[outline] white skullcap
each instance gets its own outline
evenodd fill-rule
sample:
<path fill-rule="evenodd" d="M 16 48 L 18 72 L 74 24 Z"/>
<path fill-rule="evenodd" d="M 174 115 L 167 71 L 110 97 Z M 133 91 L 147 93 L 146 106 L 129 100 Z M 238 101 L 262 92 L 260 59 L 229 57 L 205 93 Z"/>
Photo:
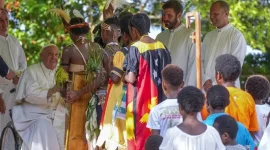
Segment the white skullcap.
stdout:
<path fill-rule="evenodd" d="M 48 47 L 53 46 L 58 47 L 54 44 L 45 44 L 47 45 L 43 46 L 42 50 L 43 50 Z"/>

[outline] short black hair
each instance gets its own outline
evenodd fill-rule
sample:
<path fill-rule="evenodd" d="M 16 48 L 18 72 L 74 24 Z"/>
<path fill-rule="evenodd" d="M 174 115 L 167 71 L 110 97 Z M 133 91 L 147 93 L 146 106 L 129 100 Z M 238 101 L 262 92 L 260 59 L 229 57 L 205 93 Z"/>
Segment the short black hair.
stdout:
<path fill-rule="evenodd" d="M 221 85 L 213 85 L 215 86 L 211 87 L 207 93 L 207 104 L 211 106 L 213 109 L 222 110 L 224 109 L 229 105 L 230 101 L 229 99 L 230 97 L 228 90 L 223 86 Z"/>
<path fill-rule="evenodd" d="M 120 13 L 118 19 L 119 17 L 119 21 L 120 20 L 127 15 L 130 16 L 134 15 L 130 12 L 126 11 L 125 11 Z"/>
<path fill-rule="evenodd" d="M 224 115 L 217 117 L 213 123 L 217 125 L 215 126 L 220 135 L 225 134 L 223 133 L 227 133 L 230 137 L 231 139 L 235 139 L 237 134 L 238 129 L 238 125 L 235 119 L 232 117 L 228 115 Z"/>
<path fill-rule="evenodd" d="M 76 35 L 86 34 L 89 33 L 90 29 L 90 27 L 88 26 L 82 26 L 84 27 L 72 28 L 70 30 L 71 32 Z M 73 25 L 83 23 L 85 22 L 83 18 L 75 17 L 70 20 L 70 25 Z"/>
<path fill-rule="evenodd" d="M 137 29 L 139 31 L 140 35 L 144 35 L 149 33 L 150 31 L 150 26 L 151 22 L 148 16 L 149 15 L 147 15 L 144 13 L 139 13 L 134 15 L 130 18 L 129 25 L 129 26 L 133 27 Z"/>
<path fill-rule="evenodd" d="M 179 0 L 170 0 L 166 2 L 165 2 L 163 6 L 162 7 L 163 11 L 165 9 L 171 8 L 175 10 L 174 11 L 176 14 L 181 13 L 182 15 L 183 11 L 183 7 Z"/>
<path fill-rule="evenodd" d="M 162 71 L 162 79 L 171 86 L 172 90 L 178 90 L 179 86 L 183 83 L 183 70 L 179 67 L 177 65 L 169 64 L 165 66 Z"/>
<path fill-rule="evenodd" d="M 220 73 L 222 76 L 224 81 L 227 82 L 232 81 L 236 81 L 239 76 L 241 72 L 241 64 L 239 60 L 234 56 L 230 54 L 225 54 L 218 56 L 216 59 L 215 71 Z"/>
<path fill-rule="evenodd" d="M 115 28 L 120 28 L 120 24 L 119 19 L 115 17 L 110 17 L 112 18 L 107 18 L 104 22 L 109 25 Z"/>
<path fill-rule="evenodd" d="M 128 26 L 130 19 L 132 16 L 132 14 L 128 14 L 130 13 L 126 14 L 125 15 L 121 17 L 120 22 L 120 28 L 122 33 L 127 33 L 125 34 L 129 35 L 129 31 Z"/>
<path fill-rule="evenodd" d="M 215 4 L 219 4 L 221 8 L 222 8 L 227 11 L 231 10 L 230 9 L 229 4 L 226 2 L 222 0 L 217 0 L 219 1 L 214 1 L 216 2 L 212 3 L 211 7 Z"/>
<path fill-rule="evenodd" d="M 248 78 L 246 82 L 245 87 L 245 88 L 248 93 L 250 93 L 254 100 L 263 100 L 267 98 L 268 98 L 270 90 L 270 86 L 269 82 L 267 78 L 261 75 L 253 75 L 249 77 Z"/>
<path fill-rule="evenodd" d="M 145 144 L 145 150 L 159 150 L 159 148 L 162 142 L 163 139 L 164 138 L 159 135 L 152 135 L 148 137 Z"/>
<path fill-rule="evenodd" d="M 195 87 L 191 86 L 186 86 L 188 87 L 184 87 L 179 93 L 177 99 L 178 99 L 179 107 L 187 113 L 191 113 L 200 112 L 202 110 L 204 103 L 204 93 L 203 95 L 202 91 Z"/>

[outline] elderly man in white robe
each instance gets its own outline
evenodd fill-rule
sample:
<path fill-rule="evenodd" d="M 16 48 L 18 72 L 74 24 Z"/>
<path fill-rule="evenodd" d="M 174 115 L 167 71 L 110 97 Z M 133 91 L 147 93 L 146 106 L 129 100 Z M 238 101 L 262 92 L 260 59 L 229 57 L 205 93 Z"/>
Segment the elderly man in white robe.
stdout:
<path fill-rule="evenodd" d="M 9 22 L 8 17 L 8 13 L 6 9 L 0 8 L 0 54 L 3 59 L 7 65 L 10 71 L 15 72 L 17 76 L 14 76 L 12 80 L 8 80 L 4 77 L 0 77 L 0 92 L 2 96 L 3 100 L 1 98 L 0 101 L 0 105 L 1 110 L 0 119 L 0 134 L 6 125 L 11 119 L 9 115 L 9 110 L 14 106 L 15 102 L 16 91 L 15 89 L 19 79 L 19 75 L 27 66 L 25 54 L 23 49 L 21 45 L 17 39 L 9 34 L 8 33 L 8 26 Z"/>
<path fill-rule="evenodd" d="M 203 65 L 203 86 L 205 91 L 208 91 L 212 86 L 216 84 L 215 75 L 215 59 L 219 56 L 223 54 L 229 54 L 233 55 L 238 58 L 242 66 L 243 64 L 247 47 L 246 42 L 243 35 L 240 31 L 230 24 L 228 20 L 229 12 L 229 5 L 224 1 L 216 1 L 211 5 L 210 10 L 210 18 L 211 22 L 216 29 L 208 33 L 204 38 L 202 47 L 203 53 L 202 57 Z M 240 88 L 240 83 L 238 78 L 235 84 L 236 87 Z"/>
<path fill-rule="evenodd" d="M 64 107 L 65 103 L 63 99 L 61 98 L 59 93 L 60 89 L 55 86 L 55 76 L 56 68 L 58 60 L 58 50 L 57 46 L 53 45 L 49 45 L 44 47 L 40 55 L 41 63 L 35 64 L 27 68 L 23 73 L 20 80 L 18 85 L 16 99 L 20 104 L 16 105 L 12 110 L 13 120 L 15 128 L 21 137 L 23 141 L 22 150 L 57 150 L 64 149 L 64 141 L 65 119 L 66 108 Z"/>
<path fill-rule="evenodd" d="M 168 49 L 170 51 L 172 60 L 172 64 L 174 64 L 178 66 L 182 69 L 184 73 L 184 77 L 183 79 L 185 83 L 185 85 L 189 85 L 196 86 L 196 77 L 195 54 L 195 46 L 190 37 L 193 30 L 191 29 L 187 29 L 184 24 L 183 25 L 180 21 L 180 17 L 182 16 L 183 8 L 183 7 L 180 2 L 175 0 L 176 1 L 168 1 L 162 6 L 163 10 L 163 21 L 168 29 L 164 30 L 164 31 L 157 35 L 157 40 L 162 42 Z"/>

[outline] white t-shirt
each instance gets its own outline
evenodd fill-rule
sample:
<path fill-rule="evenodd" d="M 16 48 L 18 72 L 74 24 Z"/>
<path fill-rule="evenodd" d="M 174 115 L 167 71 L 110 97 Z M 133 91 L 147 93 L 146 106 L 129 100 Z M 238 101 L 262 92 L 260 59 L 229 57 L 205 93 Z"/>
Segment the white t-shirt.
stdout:
<path fill-rule="evenodd" d="M 199 135 L 190 135 L 180 130 L 177 126 L 167 130 L 167 131 L 164 137 L 161 146 L 158 148 L 161 150 L 225 150 L 225 147 L 222 142 L 219 134 L 216 129 L 211 126 L 206 125 L 208 126 L 205 132 Z"/>
<path fill-rule="evenodd" d="M 259 131 L 255 133 L 255 139 L 254 139 L 256 146 L 260 141 L 266 128 L 266 125 L 267 117 L 270 111 L 270 106 L 267 104 L 263 104 L 265 105 L 256 105 L 256 110 L 258 123 L 259 127 Z"/>
<path fill-rule="evenodd" d="M 269 142 L 270 136 L 270 123 L 265 130 L 262 138 L 258 147 L 258 150 L 270 150 L 270 146 Z"/>
<path fill-rule="evenodd" d="M 177 99 L 168 99 L 164 101 L 151 109 L 151 110 L 147 124 L 147 128 L 158 130 L 160 130 L 160 136 L 164 136 L 166 132 L 166 130 L 170 128 L 178 125 L 183 122 L 183 118 L 179 112 L 179 105 L 177 101 Z M 201 115 L 202 114 L 198 113 L 198 120 L 202 121 Z"/>

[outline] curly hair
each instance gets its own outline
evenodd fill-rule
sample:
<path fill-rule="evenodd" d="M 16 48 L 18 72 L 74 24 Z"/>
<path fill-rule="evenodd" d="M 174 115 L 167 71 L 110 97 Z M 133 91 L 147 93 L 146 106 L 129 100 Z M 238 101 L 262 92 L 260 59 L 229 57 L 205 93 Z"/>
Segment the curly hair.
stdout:
<path fill-rule="evenodd" d="M 239 76 L 241 72 L 241 64 L 239 60 L 234 56 L 230 54 L 223 54 L 216 58 L 216 60 L 215 71 L 220 73 L 222 75 L 223 79 L 225 82 L 236 81 L 236 80 Z"/>
<path fill-rule="evenodd" d="M 267 78 L 261 75 L 253 75 L 249 77 L 248 78 L 246 82 L 245 87 L 245 88 L 248 93 L 250 93 L 254 100 L 263 100 L 267 98 L 268 98 L 270 90 L 270 84 Z"/>
<path fill-rule="evenodd" d="M 90 28 L 89 26 L 86 26 L 79 28 L 80 27 L 76 28 L 71 28 L 70 31 L 74 34 L 76 35 L 80 35 L 89 33 L 90 29 Z M 72 18 L 70 21 L 70 25 L 73 25 L 83 23 L 85 22 L 83 18 L 74 17 L 76 18 Z"/>
<path fill-rule="evenodd" d="M 203 95 L 202 91 L 195 87 L 191 86 L 186 86 L 188 87 L 184 87 L 179 93 L 177 99 L 178 99 L 179 107 L 187 113 L 191 113 L 200 112 L 202 110 L 204 103 L 204 93 Z"/>
<path fill-rule="evenodd" d="M 177 90 L 179 87 L 183 82 L 183 70 L 179 67 L 177 65 L 169 64 L 170 65 L 166 65 L 164 69 L 163 67 L 162 74 L 162 78 L 165 82 L 169 84 L 173 90 Z"/>
<path fill-rule="evenodd" d="M 145 143 L 145 150 L 159 150 L 159 146 L 161 145 L 163 138 L 162 136 L 158 135 L 152 135 L 148 137 Z"/>
<path fill-rule="evenodd" d="M 218 110 L 222 110 L 226 108 L 229 104 L 230 102 L 229 98 L 230 98 L 228 90 L 223 86 L 221 85 L 213 85 L 215 86 L 211 87 L 207 93 L 207 104 L 211 106 L 213 109 Z"/>
<path fill-rule="evenodd" d="M 232 117 L 228 115 L 223 115 L 218 117 L 217 117 L 214 122 L 214 127 L 216 128 L 220 135 L 225 134 L 223 133 L 227 133 L 231 139 L 235 139 L 237 134 L 238 129 L 238 125 L 235 119 Z"/>

